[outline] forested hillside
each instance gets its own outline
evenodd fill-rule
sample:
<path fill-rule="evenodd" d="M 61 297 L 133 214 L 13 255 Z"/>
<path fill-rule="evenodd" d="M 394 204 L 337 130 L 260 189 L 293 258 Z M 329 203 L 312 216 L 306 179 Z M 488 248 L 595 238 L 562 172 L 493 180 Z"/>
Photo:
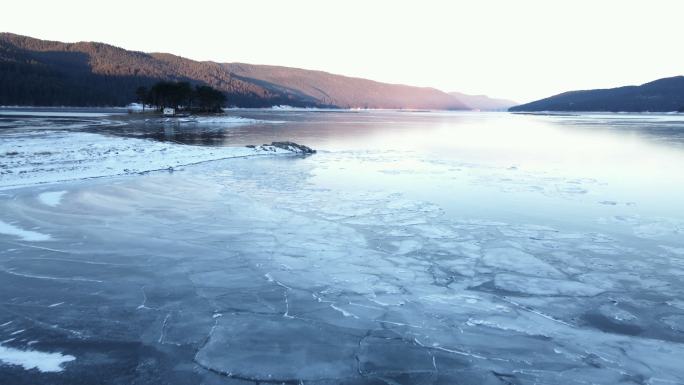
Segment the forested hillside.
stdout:
<path fill-rule="evenodd" d="M 0 33 L 0 105 L 83 106 L 124 105 L 136 100 L 135 91 L 140 86 L 149 87 L 159 81 L 186 81 L 194 85 L 207 85 L 226 93 L 228 105 L 243 107 L 263 107 L 277 105 L 287 105 L 303 107 L 446 109 L 469 109 L 466 105 L 453 96 L 435 89 L 396 85 L 314 71 L 284 67 L 200 62 L 165 53 L 147 53 L 131 51 L 105 44 L 89 42 L 67 43 L 48 41 L 7 33 Z"/>
<path fill-rule="evenodd" d="M 510 111 L 598 111 L 621 112 L 661 112 L 684 111 L 684 75 L 656 80 L 639 86 L 628 86 L 609 89 L 603 89 L 576 91 L 567 92 L 526 104 L 510 108 Z"/>

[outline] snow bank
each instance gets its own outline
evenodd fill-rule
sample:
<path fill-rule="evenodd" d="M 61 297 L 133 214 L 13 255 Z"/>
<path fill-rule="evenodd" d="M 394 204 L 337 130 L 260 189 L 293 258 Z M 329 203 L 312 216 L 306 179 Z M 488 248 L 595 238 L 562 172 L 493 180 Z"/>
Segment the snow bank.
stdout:
<path fill-rule="evenodd" d="M 145 139 L 117 137 L 83 132 L 49 131 L 18 133 L 3 135 L 0 145 L 0 189 L 17 186 L 107 176 L 130 174 L 165 169 L 197 163 L 228 158 L 271 154 L 293 154 L 292 150 L 271 146 L 241 147 L 212 147 L 183 145 L 170 142 L 161 142 Z"/>
<path fill-rule="evenodd" d="M 131 103 L 126 106 L 126 108 L 127 110 L 133 112 L 142 112 L 144 109 L 143 104 L 139 103 Z"/>

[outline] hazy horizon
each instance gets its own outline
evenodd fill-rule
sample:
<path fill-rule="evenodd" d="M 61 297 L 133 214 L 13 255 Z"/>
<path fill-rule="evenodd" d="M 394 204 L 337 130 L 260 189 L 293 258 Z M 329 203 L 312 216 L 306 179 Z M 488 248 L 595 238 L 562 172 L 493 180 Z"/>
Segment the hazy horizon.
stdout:
<path fill-rule="evenodd" d="M 166 52 L 202 61 L 239 62 L 305 68 L 385 82 L 437 88 L 446 92 L 454 91 L 509 99 L 522 103 L 577 89 L 606 88 L 643 83 L 663 77 L 681 75 L 682 58 L 677 49 L 679 10 L 684 11 L 684 5 L 675 1 L 665 0 L 651 2 L 647 5 L 632 1 L 576 2 L 561 5 L 531 0 L 510 3 L 502 1 L 450 4 L 437 2 L 401 3 L 380 2 L 368 4 L 353 1 L 337 7 L 310 1 L 298 1 L 296 6 L 269 1 L 234 4 L 214 4 L 204 1 L 195 2 L 190 10 L 125 0 L 106 10 L 107 17 L 84 1 L 51 2 L 27 1 L 5 5 L 4 31 L 43 39 L 65 41 L 97 41 L 143 52 Z"/>

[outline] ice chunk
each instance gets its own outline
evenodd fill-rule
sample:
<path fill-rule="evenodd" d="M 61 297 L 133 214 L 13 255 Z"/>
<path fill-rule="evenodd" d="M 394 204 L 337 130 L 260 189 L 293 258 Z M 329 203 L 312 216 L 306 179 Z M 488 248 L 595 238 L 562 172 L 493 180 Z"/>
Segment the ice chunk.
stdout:
<path fill-rule="evenodd" d="M 285 381 L 330 379 L 354 377 L 358 375 L 355 354 L 361 335 L 351 334 L 349 330 L 320 323 L 279 316 L 263 316 L 247 314 L 234 314 L 216 319 L 217 323 L 207 343 L 196 355 L 196 361 L 202 366 L 217 372 L 257 381 Z"/>
<path fill-rule="evenodd" d="M 559 277 L 563 277 L 562 273 L 551 265 L 541 260 L 530 254 L 514 248 L 493 248 L 485 251 L 482 261 L 488 266 L 503 270 L 507 270 L 536 276 Z"/>
<path fill-rule="evenodd" d="M 369 375 L 381 373 L 385 374 L 390 373 L 437 371 L 436 363 L 428 350 L 414 343 L 409 343 L 397 338 L 387 338 L 367 337 L 361 343 L 361 348 L 359 356 L 360 365 L 359 370 L 365 375 Z"/>
<path fill-rule="evenodd" d="M 422 244 L 420 241 L 412 239 L 406 239 L 392 242 L 393 245 L 396 246 L 396 254 L 401 255 L 408 254 L 420 250 L 422 246 Z"/>
<path fill-rule="evenodd" d="M 259 147 L 267 150 L 270 148 L 286 150 L 294 153 L 305 154 L 315 154 L 317 150 L 314 150 L 306 146 L 295 143 L 288 141 L 283 142 L 273 142 L 269 145 L 265 144 Z"/>
<path fill-rule="evenodd" d="M 598 309 L 600 314 L 613 320 L 619 322 L 624 322 L 622 323 L 631 322 L 637 320 L 637 316 L 631 313 L 626 310 L 620 308 L 615 305 L 603 305 Z"/>
<path fill-rule="evenodd" d="M 600 294 L 603 290 L 577 281 L 551 279 L 508 274 L 497 274 L 494 281 L 495 286 L 500 289 L 512 292 L 536 295 L 580 296 L 592 296 Z"/>

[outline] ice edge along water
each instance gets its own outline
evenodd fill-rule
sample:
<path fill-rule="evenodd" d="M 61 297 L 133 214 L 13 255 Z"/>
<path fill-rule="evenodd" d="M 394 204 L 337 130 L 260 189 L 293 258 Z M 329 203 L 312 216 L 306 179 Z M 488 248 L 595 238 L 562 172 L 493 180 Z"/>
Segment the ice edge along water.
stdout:
<path fill-rule="evenodd" d="M 37 132 L 33 131 L 4 135 L 0 148 L 0 154 L 4 154 L 0 161 L 0 190 L 30 185 L 139 173 L 162 170 L 172 170 L 177 167 L 224 159 L 259 155 L 292 154 L 297 153 L 292 149 L 286 149 L 265 145 L 253 147 L 216 147 L 196 146 L 134 138 L 116 137 L 91 133 L 59 131 Z M 57 205 L 61 196 L 45 194 L 39 199 L 47 205 Z"/>

